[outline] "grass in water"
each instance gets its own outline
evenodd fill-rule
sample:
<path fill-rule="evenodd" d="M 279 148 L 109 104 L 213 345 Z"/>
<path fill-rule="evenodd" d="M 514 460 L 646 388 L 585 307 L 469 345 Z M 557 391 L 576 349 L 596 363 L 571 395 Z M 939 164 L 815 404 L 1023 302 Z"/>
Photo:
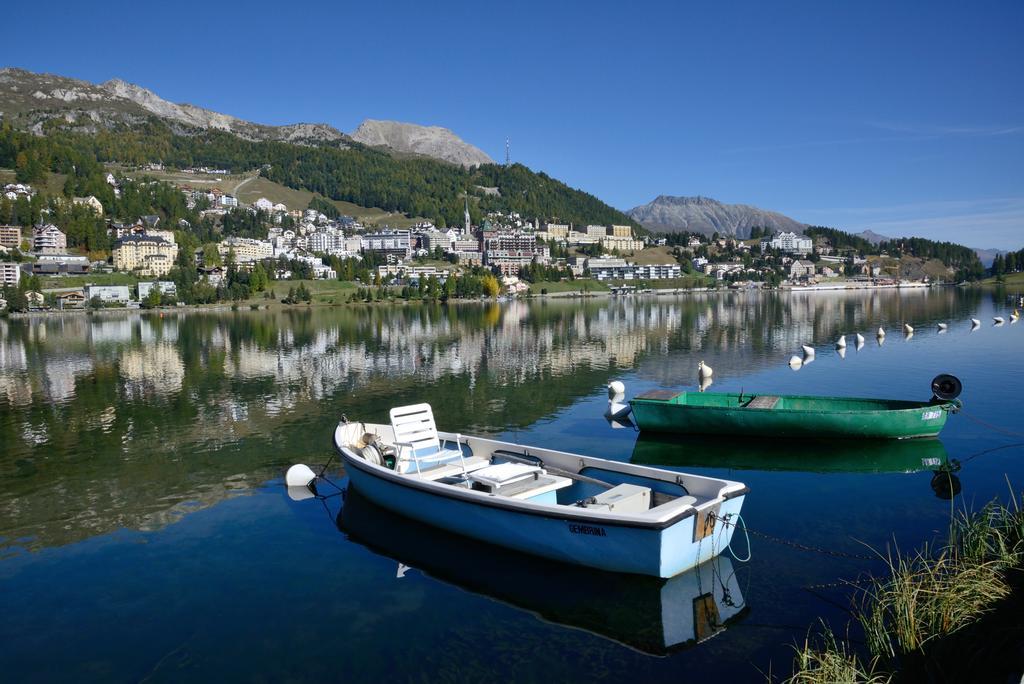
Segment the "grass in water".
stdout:
<path fill-rule="evenodd" d="M 875 684 L 885 684 L 892 680 L 890 676 L 875 672 L 876 661 L 872 661 L 868 667 L 864 667 L 857 656 L 844 641 L 837 639 L 831 630 L 823 624 L 822 631 L 815 643 L 809 635 L 805 640 L 803 647 L 797 649 L 793 676 L 787 681 L 791 684 L 818 684 L 823 682 L 850 684 L 860 683 Z"/>
<path fill-rule="evenodd" d="M 957 649 L 979 638 L 984 640 L 993 635 L 978 635 L 978 629 L 966 630 L 997 610 L 1000 605 L 1012 605 L 1014 591 L 1020 592 L 1019 574 L 1024 565 L 1024 513 L 1013 496 L 1009 507 L 994 501 L 977 512 L 956 514 L 951 521 L 948 543 L 938 548 L 926 546 L 911 556 L 889 556 L 889 573 L 872 579 L 861 595 L 856 613 L 871 659 L 866 667 L 848 640 L 839 640 L 825 624 L 816 643 L 809 638 L 797 650 L 791 682 L 804 683 L 831 682 L 887 682 L 894 677 L 913 678 L 914 673 L 901 671 L 901 666 L 941 672 L 963 654 Z"/>

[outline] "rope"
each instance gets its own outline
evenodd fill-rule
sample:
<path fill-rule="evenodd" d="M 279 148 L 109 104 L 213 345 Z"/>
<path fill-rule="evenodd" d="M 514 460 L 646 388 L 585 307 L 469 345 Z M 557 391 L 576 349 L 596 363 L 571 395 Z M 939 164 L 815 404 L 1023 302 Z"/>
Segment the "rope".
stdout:
<path fill-rule="evenodd" d="M 960 460 L 960 463 L 965 463 L 977 457 L 1002 450 L 1015 448 L 1024 447 L 1024 442 L 1018 442 L 1016 443 L 1007 444 L 976 452 Z"/>
<path fill-rule="evenodd" d="M 1024 433 L 1008 430 L 982 420 L 971 415 L 961 409 L 960 412 L 963 416 L 982 426 L 994 431 L 1008 436 L 1019 437 L 1024 437 Z"/>
<path fill-rule="evenodd" d="M 807 545 L 773 536 L 747 527 L 744 521 L 744 529 L 756 536 L 772 542 L 806 552 L 810 552 L 832 557 L 844 558 L 862 560 L 878 560 L 877 556 L 858 554 L 854 554 Z M 723 524 L 728 525 L 737 526 L 724 518 L 713 514 L 716 519 L 722 521 Z"/>
<path fill-rule="evenodd" d="M 727 549 L 735 560 L 742 563 L 750 561 L 752 557 L 752 549 L 746 524 L 741 515 L 737 513 L 737 522 L 742 523 L 747 547 L 748 547 L 748 552 L 745 559 L 740 559 L 731 548 L 732 542 L 731 538 Z"/>

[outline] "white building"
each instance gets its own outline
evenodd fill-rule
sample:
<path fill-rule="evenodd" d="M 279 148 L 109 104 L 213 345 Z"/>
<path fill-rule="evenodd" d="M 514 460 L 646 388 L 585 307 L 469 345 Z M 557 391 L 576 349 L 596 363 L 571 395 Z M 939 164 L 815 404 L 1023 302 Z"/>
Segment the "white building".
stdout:
<path fill-rule="evenodd" d="M 813 241 L 811 238 L 791 232 L 779 232 L 770 240 L 763 240 L 761 244 L 762 249 L 771 248 L 790 253 L 807 254 L 813 250 Z"/>
<path fill-rule="evenodd" d="M 129 286 L 107 286 L 85 285 L 85 296 L 87 301 L 91 301 L 94 297 L 98 297 L 103 303 L 126 303 L 131 300 Z"/>
<path fill-rule="evenodd" d="M 19 283 L 21 271 L 19 264 L 12 262 L 0 262 L 0 287 L 6 287 L 15 286 Z"/>
<path fill-rule="evenodd" d="M 618 258 L 613 258 L 604 257 L 600 258 L 591 258 L 587 260 L 586 265 L 590 272 L 592 277 L 599 280 L 617 279 L 630 280 L 634 279 L 635 273 L 635 267 L 627 263 L 624 259 Z"/>
<path fill-rule="evenodd" d="M 272 243 L 268 241 L 233 236 L 225 239 L 218 244 L 218 250 L 222 257 L 227 257 L 232 251 L 237 264 L 256 262 L 274 257 L 274 249 Z"/>
<path fill-rule="evenodd" d="M 636 277 L 639 279 L 646 279 L 650 280 L 661 279 L 679 278 L 683 275 L 679 264 L 659 264 L 653 265 L 636 266 Z"/>
<path fill-rule="evenodd" d="M 402 259 L 408 258 L 411 253 L 411 235 L 409 231 L 384 231 L 379 233 L 365 233 L 361 239 L 361 249 L 365 252 L 376 252 Z"/>
<path fill-rule="evenodd" d="M 61 254 L 66 252 L 67 248 L 67 244 L 66 235 L 55 226 L 51 224 L 40 226 L 33 228 L 33 237 L 32 242 L 33 250 L 38 253 Z"/>
<path fill-rule="evenodd" d="M 176 296 L 176 286 L 174 282 L 170 281 L 147 281 L 138 283 L 138 295 L 140 301 L 145 299 L 154 288 L 158 290 L 163 294 L 172 296 Z"/>
<path fill-rule="evenodd" d="M 274 208 L 274 204 L 269 200 L 265 198 L 261 197 L 254 202 L 253 205 L 256 209 L 268 212 L 268 213 L 272 212 Z"/>

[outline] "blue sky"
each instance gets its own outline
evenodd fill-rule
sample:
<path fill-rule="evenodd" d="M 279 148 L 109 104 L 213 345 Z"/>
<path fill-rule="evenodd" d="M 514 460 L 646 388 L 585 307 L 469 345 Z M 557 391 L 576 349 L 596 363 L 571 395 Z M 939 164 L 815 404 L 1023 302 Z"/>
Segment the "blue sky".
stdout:
<path fill-rule="evenodd" d="M 169 100 L 192 103 L 260 122 L 324 121 L 350 133 L 364 117 L 443 125 L 502 160 L 506 136 L 512 140 L 512 158 L 626 209 L 662 194 L 701 195 L 778 210 L 804 221 L 891 234 L 916 234 L 983 247 L 1021 248 L 1024 235 L 1024 3 L 716 2 L 324 3 L 152 3 L 110 1 L 103 3 L 13 3 L 6 9 L 0 63 L 98 81 L 118 77 L 148 87 Z"/>

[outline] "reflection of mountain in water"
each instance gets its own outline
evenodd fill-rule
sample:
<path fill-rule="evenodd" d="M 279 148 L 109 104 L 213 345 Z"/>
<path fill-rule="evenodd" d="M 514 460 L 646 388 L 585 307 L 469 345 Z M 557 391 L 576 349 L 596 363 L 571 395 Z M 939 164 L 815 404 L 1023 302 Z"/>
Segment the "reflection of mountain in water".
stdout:
<path fill-rule="evenodd" d="M 725 555 L 669 580 L 609 573 L 557 563 L 481 543 L 433 528 L 382 509 L 350 488 L 337 520 L 338 527 L 356 541 L 401 563 L 462 588 L 534 613 L 548 621 L 582 629 L 650 654 L 661 655 L 712 637 L 748 612 L 731 561 Z"/>
<path fill-rule="evenodd" d="M 342 412 L 382 421 L 391 405 L 427 401 L 445 407 L 444 427 L 467 432 L 493 432 L 530 425 L 589 395 L 625 368 L 672 385 L 691 378 L 698 354 L 721 373 L 747 373 L 774 363 L 801 341 L 831 339 L 840 331 L 876 326 L 879 321 L 950 319 L 974 300 L 950 291 L 798 295 L 750 294 L 528 302 L 488 305 L 292 309 L 276 312 L 192 312 L 187 314 L 86 316 L 0 320 L 0 519 L 8 522 L 0 530 L 6 539 L 30 538 L 29 545 L 61 544 L 121 527 L 150 528 L 183 510 L 209 505 L 275 476 L 286 462 L 326 458 L 329 430 Z"/>

